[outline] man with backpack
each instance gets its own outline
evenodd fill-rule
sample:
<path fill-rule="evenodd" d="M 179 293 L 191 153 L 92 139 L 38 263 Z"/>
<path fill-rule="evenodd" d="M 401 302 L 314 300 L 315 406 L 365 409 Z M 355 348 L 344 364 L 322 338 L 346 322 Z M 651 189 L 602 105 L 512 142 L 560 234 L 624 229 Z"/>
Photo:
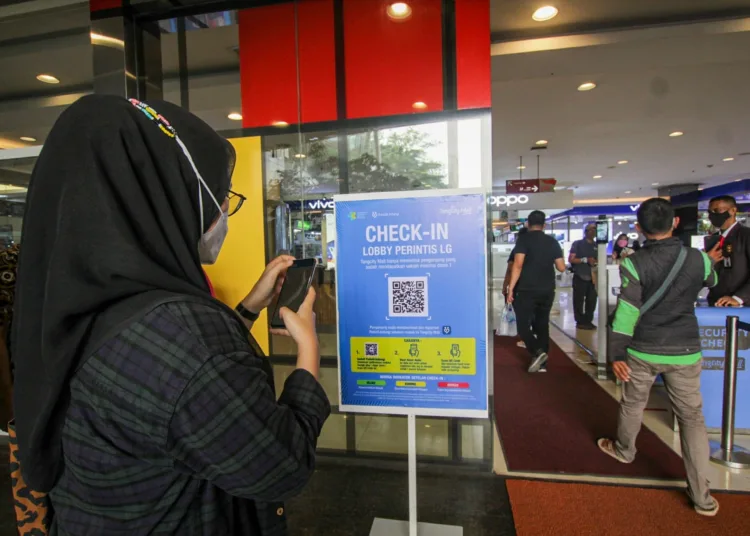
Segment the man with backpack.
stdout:
<path fill-rule="evenodd" d="M 661 198 L 651 198 L 638 208 L 638 226 L 647 239 L 642 249 L 624 260 L 620 267 L 622 287 L 610 333 L 611 341 L 610 348 L 614 373 L 623 384 L 616 440 L 602 438 L 597 441 L 602 451 L 622 463 L 631 463 L 637 454 L 635 445 L 652 385 L 660 373 L 663 377 L 673 410 L 679 422 L 682 453 L 688 480 L 688 495 L 697 513 L 704 516 L 716 516 L 720 506 L 710 493 L 708 477 L 709 445 L 702 410 L 700 379 L 702 368 L 701 342 L 694 304 L 702 288 L 715 286 L 717 279 L 712 260 L 704 253 L 684 246 L 672 233 L 679 221 L 671 204 Z"/>

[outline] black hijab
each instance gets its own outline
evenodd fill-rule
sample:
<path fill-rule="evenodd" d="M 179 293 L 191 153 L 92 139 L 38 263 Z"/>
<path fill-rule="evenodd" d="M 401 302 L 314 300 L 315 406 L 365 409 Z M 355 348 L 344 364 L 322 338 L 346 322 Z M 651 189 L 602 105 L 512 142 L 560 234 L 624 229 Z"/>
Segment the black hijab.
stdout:
<path fill-rule="evenodd" d="M 61 433 L 70 398 L 69 382 L 76 369 L 105 342 L 158 305 L 174 299 L 212 299 L 199 259 L 198 241 L 220 212 L 206 192 L 202 191 L 204 229 L 200 229 L 199 179 L 174 137 L 174 130 L 185 145 L 208 187 L 220 204 L 228 192 L 235 157 L 231 145 L 201 120 L 180 107 L 166 102 L 152 102 L 145 111 L 121 97 L 97 95 L 81 98 L 60 116 L 44 145 L 31 177 L 24 220 L 12 338 L 12 357 L 15 368 L 14 404 L 20 459 L 24 476 L 35 491 L 46 492 L 54 486 L 62 469 Z M 155 110 L 167 121 L 150 118 L 147 112 Z"/>

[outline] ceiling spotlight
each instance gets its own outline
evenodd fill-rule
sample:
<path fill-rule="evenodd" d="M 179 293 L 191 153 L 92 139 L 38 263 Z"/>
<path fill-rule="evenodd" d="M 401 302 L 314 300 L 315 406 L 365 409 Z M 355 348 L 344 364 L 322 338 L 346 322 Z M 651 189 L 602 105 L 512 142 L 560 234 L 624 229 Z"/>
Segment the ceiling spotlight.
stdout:
<path fill-rule="evenodd" d="M 235 121 L 239 121 L 242 120 L 242 116 L 241 114 L 236 112 L 233 112 L 227 115 L 228 119 Z"/>
<path fill-rule="evenodd" d="M 549 143 L 548 140 L 539 140 L 537 141 L 536 141 L 535 145 L 539 146 L 546 145 Z"/>
<path fill-rule="evenodd" d="M 518 166 L 517 168 L 518 170 L 522 170 L 526 169 L 526 166 L 525 166 L 521 165 L 523 166 Z"/>
<path fill-rule="evenodd" d="M 41 82 L 49 84 L 57 84 L 61 81 L 59 79 L 51 75 L 47 74 L 40 74 L 36 76 L 36 79 L 40 81 Z"/>
<path fill-rule="evenodd" d="M 734 161 L 734 157 L 728 157 L 723 159 L 724 162 L 729 162 Z"/>
<path fill-rule="evenodd" d="M 405 2 L 396 2 L 389 5 L 386 10 L 388 17 L 394 20 L 402 21 L 407 19 L 411 16 L 412 12 L 412 8 Z"/>
<path fill-rule="evenodd" d="M 413 103 L 412 107 L 416 110 L 424 110 L 428 108 L 427 104 L 421 101 L 418 101 Z"/>
<path fill-rule="evenodd" d="M 671 133 L 668 135 L 671 137 L 679 137 L 684 135 L 684 132 L 680 131 L 675 131 Z"/>
<path fill-rule="evenodd" d="M 593 82 L 586 82 L 580 85 L 579 85 L 577 89 L 582 92 L 590 91 L 596 88 L 597 84 Z"/>
<path fill-rule="evenodd" d="M 596 179 L 601 179 L 602 177 L 602 175 L 597 175 L 593 176 L 593 179 L 598 180 Z"/>
<path fill-rule="evenodd" d="M 27 142 L 35 142 L 37 141 L 36 138 L 27 136 L 22 136 L 21 135 L 20 140 Z"/>
<path fill-rule="evenodd" d="M 284 121 L 274 121 L 273 123 L 272 121 L 272 126 L 279 127 L 286 127 L 288 126 L 288 122 Z M 229 118 L 232 119 L 232 117 Z M 240 118 L 241 120 L 241 115 Z"/>
<path fill-rule="evenodd" d="M 618 161 L 619 166 L 620 165 L 623 165 L 628 164 L 629 161 L 627 160 L 622 160 Z"/>
<path fill-rule="evenodd" d="M 558 13 L 558 9 L 553 6 L 545 6 L 536 10 L 532 15 L 532 19 L 538 22 L 542 22 L 550 20 L 555 17 Z"/>

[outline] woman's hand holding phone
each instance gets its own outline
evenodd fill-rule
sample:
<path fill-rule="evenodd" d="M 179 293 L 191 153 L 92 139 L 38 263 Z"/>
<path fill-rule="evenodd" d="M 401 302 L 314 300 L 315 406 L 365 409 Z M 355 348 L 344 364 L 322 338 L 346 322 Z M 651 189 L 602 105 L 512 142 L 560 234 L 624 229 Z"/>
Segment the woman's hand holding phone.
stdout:
<path fill-rule="evenodd" d="M 294 256 L 283 255 L 278 257 L 269 263 L 260 278 L 246 298 L 241 302 L 245 308 L 254 313 L 259 313 L 270 305 L 281 290 L 287 270 L 291 267 L 294 262 Z"/>
<path fill-rule="evenodd" d="M 285 330 L 272 330 L 273 333 L 288 335 L 297 343 L 298 351 L 297 368 L 304 369 L 309 372 L 317 379 L 319 374 L 320 360 L 315 314 L 313 310 L 317 292 L 311 287 L 304 301 L 296 313 L 289 308 L 281 307 L 280 314 L 286 328 Z"/>

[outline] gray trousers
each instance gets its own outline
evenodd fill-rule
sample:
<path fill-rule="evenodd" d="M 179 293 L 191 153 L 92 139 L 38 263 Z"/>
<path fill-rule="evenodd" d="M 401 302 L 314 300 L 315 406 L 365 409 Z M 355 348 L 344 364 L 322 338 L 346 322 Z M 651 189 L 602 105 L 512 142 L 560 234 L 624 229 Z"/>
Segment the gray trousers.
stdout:
<path fill-rule="evenodd" d="M 619 413 L 617 439 L 615 447 L 619 454 L 628 461 L 633 461 L 636 455 L 635 441 L 641 428 L 644 413 L 652 386 L 658 374 L 662 373 L 673 410 L 679 423 L 682 454 L 687 476 L 689 498 L 699 507 L 709 509 L 713 507 L 708 478 L 710 451 L 702 409 L 702 400 L 700 389 L 701 362 L 691 365 L 664 365 L 650 363 L 628 355 L 627 362 L 632 371 L 630 375 L 630 381 L 624 384 Z"/>

